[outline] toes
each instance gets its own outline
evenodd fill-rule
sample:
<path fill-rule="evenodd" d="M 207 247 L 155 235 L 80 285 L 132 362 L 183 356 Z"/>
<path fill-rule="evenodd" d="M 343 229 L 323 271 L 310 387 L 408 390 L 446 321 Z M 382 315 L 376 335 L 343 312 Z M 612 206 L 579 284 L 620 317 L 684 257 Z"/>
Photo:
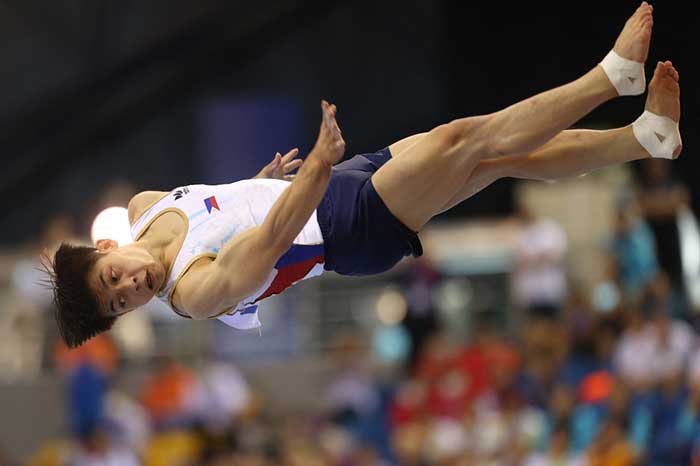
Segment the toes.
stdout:
<path fill-rule="evenodd" d="M 647 20 L 652 19 L 652 15 L 653 15 L 651 6 L 647 4 L 644 4 L 640 6 L 635 14 L 638 20 L 643 21 Z"/>
<path fill-rule="evenodd" d="M 679 73 L 678 72 L 673 65 L 671 61 L 667 61 L 663 63 L 665 67 L 667 75 L 669 76 L 676 81 L 678 81 L 679 77 Z"/>
<path fill-rule="evenodd" d="M 674 94 L 676 94 L 680 93 L 680 87 L 677 81 L 673 79 L 667 79 L 665 85 L 666 88 Z"/>

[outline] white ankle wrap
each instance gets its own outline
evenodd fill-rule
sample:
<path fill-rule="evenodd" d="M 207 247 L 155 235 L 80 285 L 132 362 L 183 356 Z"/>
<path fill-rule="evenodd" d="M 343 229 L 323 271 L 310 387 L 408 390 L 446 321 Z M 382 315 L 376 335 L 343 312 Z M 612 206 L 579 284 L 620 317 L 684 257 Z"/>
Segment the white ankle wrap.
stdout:
<path fill-rule="evenodd" d="M 649 111 L 644 111 L 640 117 L 632 124 L 634 134 L 637 140 L 652 157 L 657 158 L 673 159 L 673 153 L 682 143 L 678 124 L 669 117 L 658 115 Z"/>
<path fill-rule="evenodd" d="M 644 68 L 644 64 L 642 63 L 623 58 L 611 50 L 600 63 L 607 76 L 617 91 L 619 96 L 628 95 L 638 95 L 644 93 L 646 86 Z"/>

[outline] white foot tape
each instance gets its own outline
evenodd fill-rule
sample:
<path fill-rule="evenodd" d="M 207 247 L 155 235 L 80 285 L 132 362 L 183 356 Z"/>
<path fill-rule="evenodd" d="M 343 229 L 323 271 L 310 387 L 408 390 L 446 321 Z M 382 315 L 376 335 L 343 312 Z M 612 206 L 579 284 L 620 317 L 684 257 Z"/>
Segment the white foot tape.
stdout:
<path fill-rule="evenodd" d="M 682 143 L 678 124 L 669 117 L 658 115 L 649 111 L 644 111 L 640 117 L 632 124 L 634 134 L 637 140 L 652 157 L 669 159 L 673 159 L 673 153 Z"/>
<path fill-rule="evenodd" d="M 620 56 L 612 50 L 611 50 L 600 63 L 607 76 L 617 91 L 619 96 L 628 95 L 638 95 L 644 93 L 646 86 L 644 68 L 644 64 L 624 58 Z"/>

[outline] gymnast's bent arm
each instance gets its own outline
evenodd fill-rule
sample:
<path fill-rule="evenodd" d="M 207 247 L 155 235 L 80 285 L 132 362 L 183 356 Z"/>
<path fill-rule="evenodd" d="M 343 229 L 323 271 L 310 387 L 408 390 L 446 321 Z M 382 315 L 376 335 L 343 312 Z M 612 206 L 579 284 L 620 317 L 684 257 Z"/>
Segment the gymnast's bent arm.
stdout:
<path fill-rule="evenodd" d="M 180 300 L 185 311 L 194 318 L 206 318 L 217 315 L 224 309 L 235 305 L 243 299 L 253 293 L 263 285 L 277 261 L 287 251 L 303 228 L 320 202 L 328 185 L 332 165 L 340 161 L 344 155 L 345 144 L 335 118 L 335 106 L 323 101 L 323 118 L 317 142 L 295 178 L 275 202 L 262 224 L 246 231 L 226 243 L 214 261 L 207 265 L 187 272 L 180 286 L 187 284 L 185 289 L 180 291 Z"/>

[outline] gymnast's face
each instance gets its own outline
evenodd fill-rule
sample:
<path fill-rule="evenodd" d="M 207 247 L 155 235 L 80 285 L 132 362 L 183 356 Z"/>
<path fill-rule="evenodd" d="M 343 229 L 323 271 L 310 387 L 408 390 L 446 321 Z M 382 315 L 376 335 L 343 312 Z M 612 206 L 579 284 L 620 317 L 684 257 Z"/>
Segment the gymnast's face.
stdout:
<path fill-rule="evenodd" d="M 120 248 L 114 240 L 99 240 L 96 244 L 100 257 L 93 266 L 91 285 L 97 296 L 104 314 L 110 316 L 117 316 L 125 314 L 145 304 L 154 297 L 164 280 L 165 272 L 162 265 L 156 261 L 150 253 L 141 247 L 129 245 Z"/>

